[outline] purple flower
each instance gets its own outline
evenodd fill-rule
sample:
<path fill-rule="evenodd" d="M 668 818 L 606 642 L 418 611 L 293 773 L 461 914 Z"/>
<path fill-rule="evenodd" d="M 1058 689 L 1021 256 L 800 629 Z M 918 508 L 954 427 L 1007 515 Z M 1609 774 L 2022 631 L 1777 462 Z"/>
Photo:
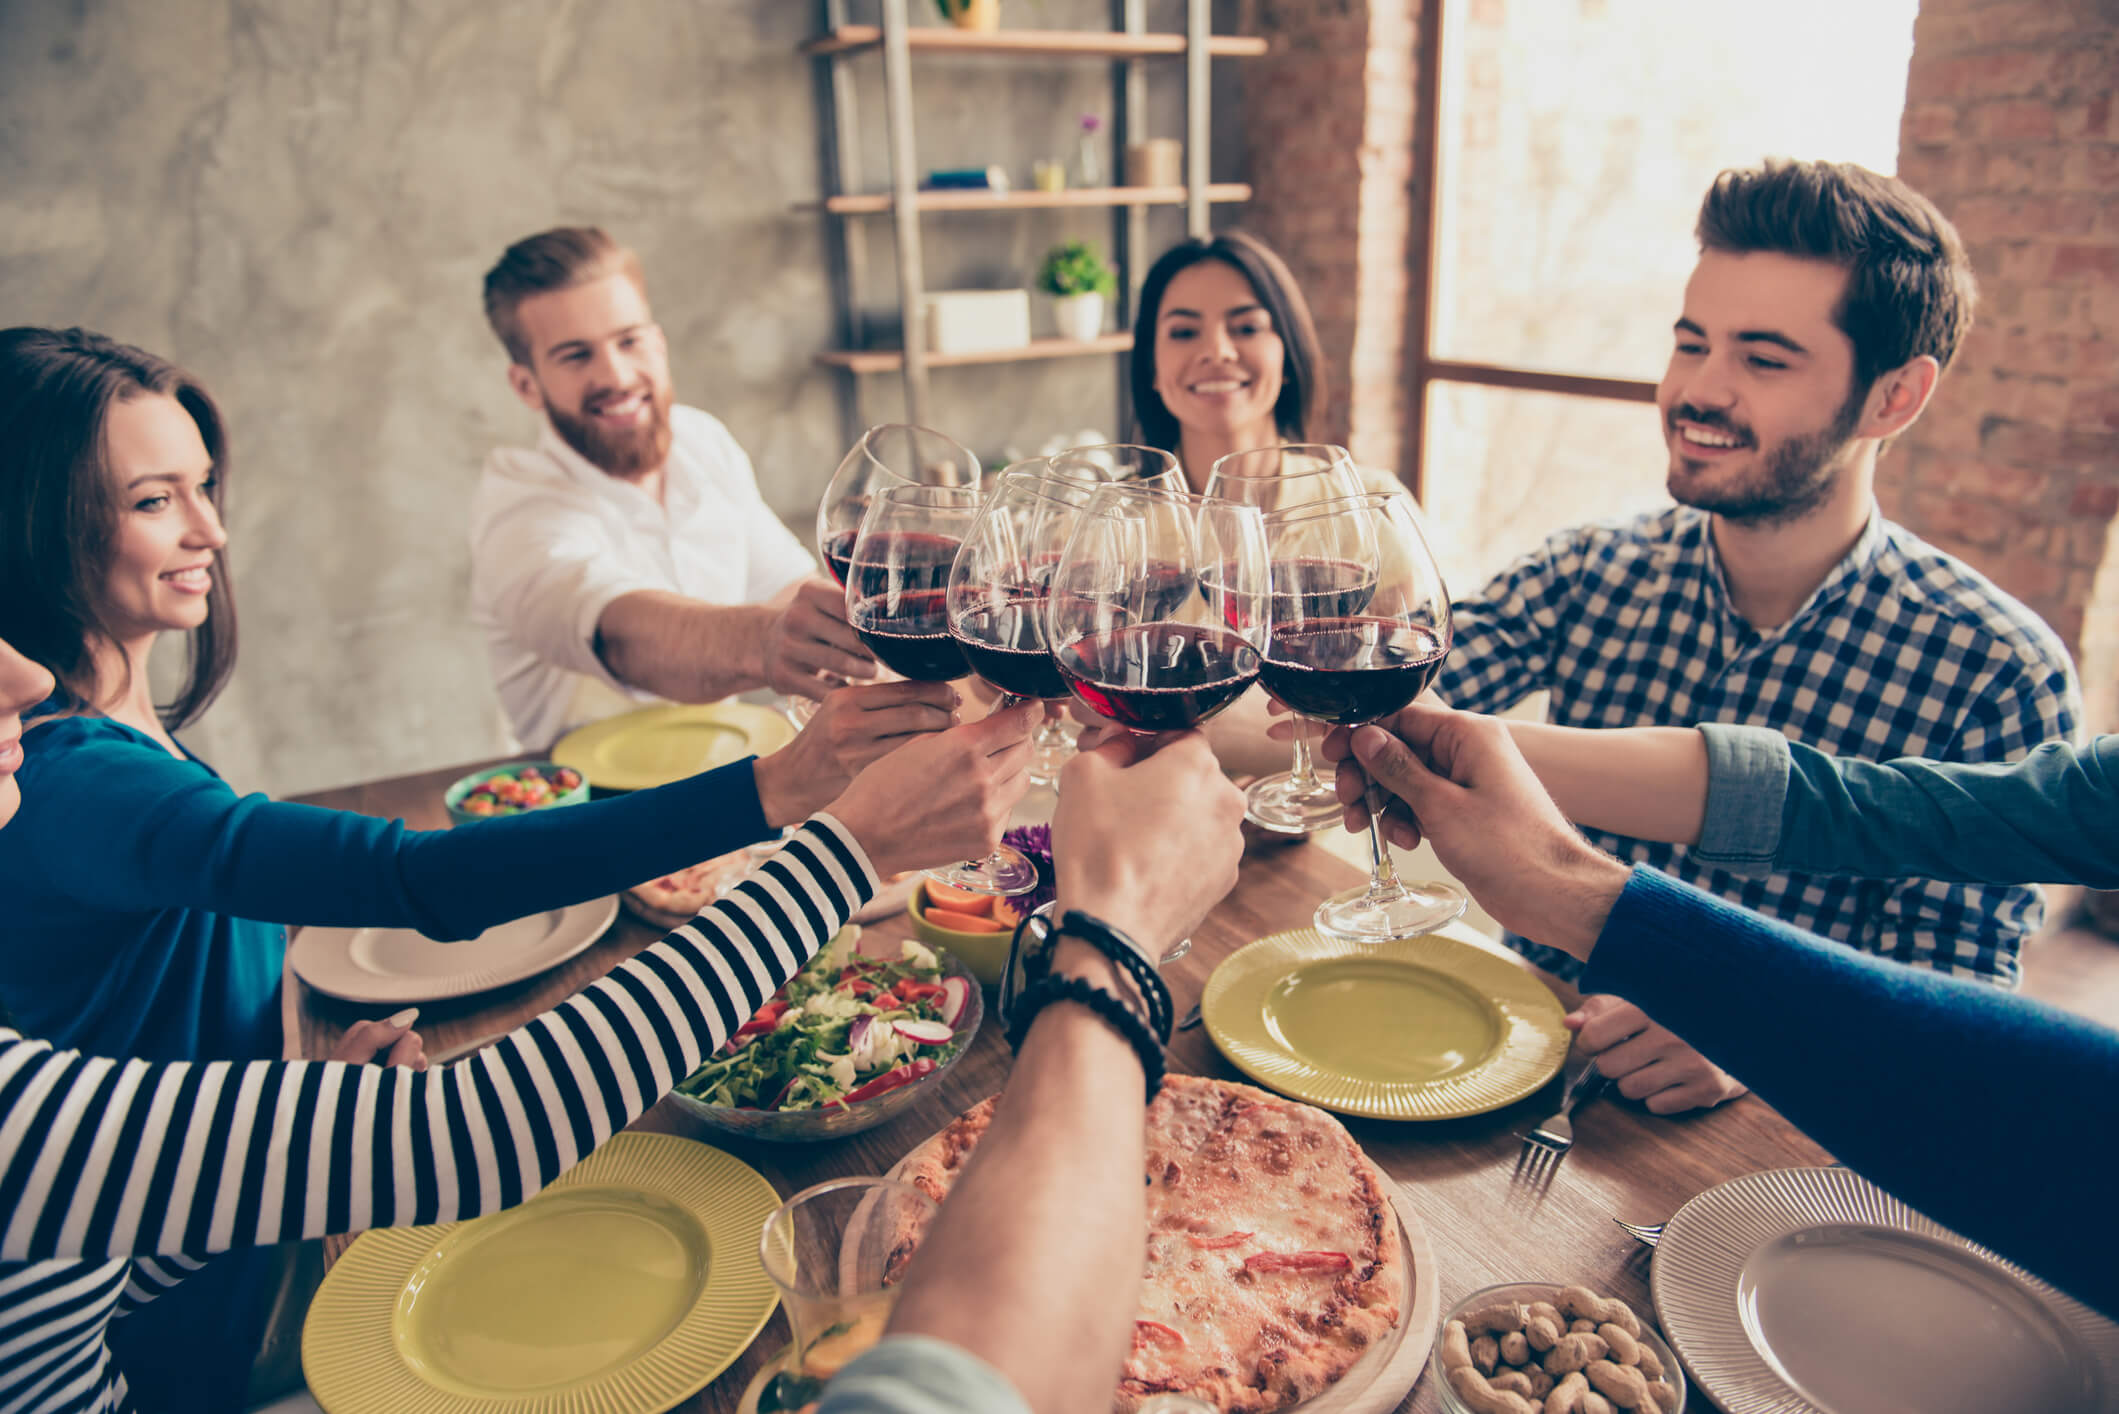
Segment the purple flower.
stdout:
<path fill-rule="evenodd" d="M 1050 902 L 1056 897 L 1056 876 L 1052 861 L 1051 832 L 1049 825 L 1030 825 L 1010 829 L 1003 834 L 1002 843 L 1017 850 L 1033 862 L 1038 871 L 1040 881 L 1037 889 L 1016 902 L 1025 912 Z"/>
<path fill-rule="evenodd" d="M 1086 113 L 1081 116 L 1080 125 L 1084 133 L 1093 133 L 1099 131 L 1102 125 L 1102 120 L 1099 115 L 1092 113 Z"/>

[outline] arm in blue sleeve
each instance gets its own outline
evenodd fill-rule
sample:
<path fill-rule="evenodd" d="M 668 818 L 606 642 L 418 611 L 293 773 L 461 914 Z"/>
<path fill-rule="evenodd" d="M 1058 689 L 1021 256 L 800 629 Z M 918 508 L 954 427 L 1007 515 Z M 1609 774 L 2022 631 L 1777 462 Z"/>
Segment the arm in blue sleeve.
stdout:
<path fill-rule="evenodd" d="M 981 1414 L 1029 1414 L 1029 1408 L 1009 1380 L 985 1361 L 950 1343 L 923 1336 L 890 1335 L 845 1367 L 827 1386 L 816 1414 Z"/>
<path fill-rule="evenodd" d="M 437 831 L 410 831 L 401 822 L 236 794 L 206 770 L 147 745 L 126 743 L 80 754 L 66 772 L 42 777 L 32 805 L 39 863 L 61 892 L 112 910 L 198 908 L 264 922 L 354 926 L 406 926 L 443 940 L 470 937 L 502 921 L 608 894 L 769 836 L 747 759 L 661 788 Z"/>
<path fill-rule="evenodd" d="M 2065 741 L 2047 741 L 2018 762 L 1965 764 L 1906 759 L 1875 763 L 1835 758 L 1760 728 L 1702 726 L 1709 757 L 1708 822 L 1696 855 L 1731 868 L 1764 864 L 1788 871 L 1993 882 L 2075 882 L 2102 888 L 2119 887 L 2119 736 L 2096 737 L 2081 751 Z M 1734 801 L 1777 784 L 1785 794 L 1771 829 L 1755 829 L 1757 817 L 1737 808 L 1719 809 L 1718 792 Z"/>
<path fill-rule="evenodd" d="M 1634 1003 L 1744 1082 L 1787 1118 L 1853 1168 L 1921 1211 L 2111 1314 L 2119 1315 L 2119 1227 L 2089 1219 L 2109 1208 L 2111 1181 L 2106 1164 L 2068 1161 L 2085 1108 L 2108 1115 L 2119 1088 L 2119 1034 L 2074 1015 L 1991 987 L 1891 963 L 1804 933 L 1644 868 L 1636 869 L 1602 930 L 1583 980 L 1584 991 L 1617 994 Z"/>

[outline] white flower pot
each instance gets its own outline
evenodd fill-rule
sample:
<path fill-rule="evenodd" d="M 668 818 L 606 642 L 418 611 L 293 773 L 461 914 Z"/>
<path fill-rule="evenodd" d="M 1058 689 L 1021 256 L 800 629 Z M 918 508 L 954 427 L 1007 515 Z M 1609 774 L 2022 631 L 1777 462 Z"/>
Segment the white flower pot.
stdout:
<path fill-rule="evenodd" d="M 1101 293 L 1090 292 L 1054 298 L 1053 307 L 1056 325 L 1062 337 L 1077 341 L 1092 341 L 1102 334 L 1105 299 Z"/>

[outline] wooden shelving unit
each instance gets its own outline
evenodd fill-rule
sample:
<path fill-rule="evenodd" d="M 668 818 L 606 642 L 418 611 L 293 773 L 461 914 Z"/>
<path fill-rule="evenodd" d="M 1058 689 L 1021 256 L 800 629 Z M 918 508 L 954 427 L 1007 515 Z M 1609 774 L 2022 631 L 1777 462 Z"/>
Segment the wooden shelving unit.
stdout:
<path fill-rule="evenodd" d="M 981 31 L 924 27 L 909 29 L 906 42 L 912 53 L 971 55 L 1033 55 L 1123 59 L 1183 55 L 1189 46 L 1187 34 L 1036 30 Z M 840 25 L 803 43 L 800 52 L 813 56 L 849 54 L 880 48 L 885 42 L 884 27 L 868 25 Z M 1210 57 L 1258 57 L 1267 52 L 1263 38 L 1218 35 L 1209 37 L 1206 48 Z"/>
<path fill-rule="evenodd" d="M 1146 208 L 1181 206 L 1194 236 L 1208 232 L 1211 205 L 1249 200 L 1247 184 L 1210 184 L 1210 59 L 1258 57 L 1268 50 L 1264 39 L 1212 34 L 1210 0 L 1186 0 L 1183 33 L 1148 33 L 1145 0 L 1110 0 L 1114 26 L 1109 31 L 979 30 L 910 25 L 907 0 L 880 0 L 881 25 L 848 24 L 845 0 L 817 0 L 819 33 L 798 47 L 816 63 L 825 141 L 825 193 L 800 208 L 823 218 L 840 316 L 837 348 L 817 354 L 816 363 L 847 373 L 841 406 L 848 441 L 865 425 L 860 392 L 862 375 L 896 373 L 903 380 L 905 416 L 915 423 L 929 422 L 929 369 L 1118 353 L 1131 348 L 1131 305 L 1146 263 Z M 913 59 L 924 56 L 989 56 L 1005 59 L 1099 59 L 1111 62 L 1115 114 L 1109 137 L 1114 165 L 1128 142 L 1146 136 L 1147 60 L 1171 57 L 1183 59 L 1185 176 L 1183 186 L 1098 188 L 1049 191 L 922 190 L 914 130 Z M 1040 339 L 1020 348 L 970 355 L 939 355 L 926 351 L 921 217 L 929 215 L 1092 208 L 1112 210 L 1120 292 L 1117 331 L 1092 340 Z M 899 327 L 882 333 L 899 347 L 876 347 L 862 306 L 868 280 L 862 233 L 848 218 L 874 215 L 892 217 Z M 890 164 L 890 190 L 875 193 L 852 170 L 865 130 L 855 111 L 854 67 L 870 53 L 880 55 Z"/>
<path fill-rule="evenodd" d="M 973 189 L 921 190 L 914 205 L 922 213 L 1183 205 L 1190 196 L 1185 186 L 1143 187 L 1071 188 L 1058 191 L 1029 190 L 1002 192 Z M 893 211 L 895 198 L 890 192 L 832 196 L 821 202 L 800 203 L 796 210 L 813 212 L 819 210 L 841 216 L 883 214 Z M 1206 199 L 1212 204 L 1246 202 L 1253 192 L 1247 183 L 1210 184 Z"/>
<path fill-rule="evenodd" d="M 1118 331 L 1087 342 L 1056 338 L 1033 340 L 1029 345 L 985 352 L 948 354 L 928 353 L 925 360 L 928 367 L 948 367 L 1026 361 L 1123 352 L 1132 346 L 1132 334 Z M 891 372 L 902 369 L 905 361 L 902 349 L 871 349 L 867 350 L 828 350 L 815 356 L 816 363 L 858 374 Z"/>

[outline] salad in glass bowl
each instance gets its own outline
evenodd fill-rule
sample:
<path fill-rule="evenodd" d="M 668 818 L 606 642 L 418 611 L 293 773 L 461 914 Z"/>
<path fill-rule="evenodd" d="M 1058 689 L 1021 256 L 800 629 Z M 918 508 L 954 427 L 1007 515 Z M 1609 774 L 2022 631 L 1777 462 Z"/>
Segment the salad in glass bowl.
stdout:
<path fill-rule="evenodd" d="M 874 1128 L 908 1107 L 965 1052 L 983 1017 L 983 1003 L 976 980 L 958 959 L 909 938 L 893 945 L 861 947 L 861 928 L 849 925 L 778 991 L 724 1046 L 674 1089 L 674 1102 L 712 1128 L 757 1139 L 799 1141 L 834 1138 Z"/>

